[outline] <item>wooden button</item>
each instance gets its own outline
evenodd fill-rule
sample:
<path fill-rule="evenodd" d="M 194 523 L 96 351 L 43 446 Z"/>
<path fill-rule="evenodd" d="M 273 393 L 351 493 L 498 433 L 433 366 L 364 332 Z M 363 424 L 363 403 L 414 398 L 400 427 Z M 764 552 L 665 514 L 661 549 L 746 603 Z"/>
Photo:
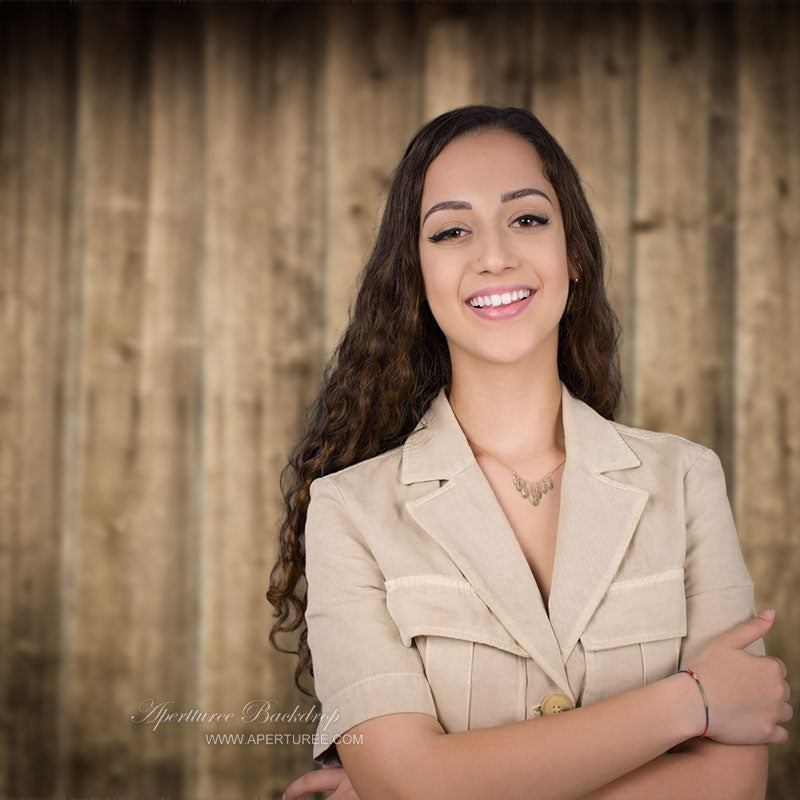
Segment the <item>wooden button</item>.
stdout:
<path fill-rule="evenodd" d="M 543 715 L 551 715 L 574 709 L 574 705 L 569 697 L 563 693 L 553 693 L 545 696 L 542 701 L 541 706 L 541 711 Z"/>

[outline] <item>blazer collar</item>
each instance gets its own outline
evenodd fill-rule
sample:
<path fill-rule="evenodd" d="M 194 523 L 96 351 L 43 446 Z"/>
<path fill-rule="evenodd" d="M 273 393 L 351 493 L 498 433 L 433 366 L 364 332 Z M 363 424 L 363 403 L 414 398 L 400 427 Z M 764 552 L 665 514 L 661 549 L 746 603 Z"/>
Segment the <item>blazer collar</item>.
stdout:
<path fill-rule="evenodd" d="M 449 479 L 476 460 L 449 402 L 443 386 L 403 446 L 401 482 L 405 484 L 434 479 Z M 568 461 L 581 464 L 590 471 L 604 471 L 638 466 L 640 461 L 616 430 L 613 424 L 571 393 L 564 383 L 560 380 L 565 445 Z"/>
<path fill-rule="evenodd" d="M 411 517 L 446 550 L 468 581 L 516 640 L 564 692 L 576 699 L 567 679 L 565 664 L 617 570 L 649 496 L 645 489 L 610 477 L 604 473 L 637 467 L 642 463 L 611 422 L 574 396 L 561 380 L 562 417 L 565 437 L 566 462 L 562 476 L 558 529 L 551 591 L 547 608 L 518 541 L 494 493 L 481 470 L 442 388 L 402 448 L 401 483 L 432 482 L 432 491 L 404 504 Z"/>

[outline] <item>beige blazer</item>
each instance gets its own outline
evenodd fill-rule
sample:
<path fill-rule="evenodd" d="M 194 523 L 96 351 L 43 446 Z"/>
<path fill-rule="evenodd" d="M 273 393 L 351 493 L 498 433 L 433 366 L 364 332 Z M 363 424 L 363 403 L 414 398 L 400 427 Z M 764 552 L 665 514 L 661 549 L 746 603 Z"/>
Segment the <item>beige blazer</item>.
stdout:
<path fill-rule="evenodd" d="M 423 712 L 436 716 L 447 733 L 538 717 L 549 694 L 564 693 L 576 708 L 668 676 L 686 665 L 710 638 L 755 615 L 754 588 L 741 553 L 719 457 L 710 449 L 675 435 L 632 428 L 606 419 L 571 394 L 562 382 L 562 413 L 567 458 L 563 473 L 556 549 L 548 613 L 530 567 L 502 509 L 475 458 L 442 389 L 404 445 L 313 481 L 304 538 L 308 589 L 306 616 L 320 716 L 312 756 L 320 764 L 340 765 L 332 740 L 365 719 L 396 712 Z M 753 654 L 765 654 L 761 638 L 746 649 Z"/>

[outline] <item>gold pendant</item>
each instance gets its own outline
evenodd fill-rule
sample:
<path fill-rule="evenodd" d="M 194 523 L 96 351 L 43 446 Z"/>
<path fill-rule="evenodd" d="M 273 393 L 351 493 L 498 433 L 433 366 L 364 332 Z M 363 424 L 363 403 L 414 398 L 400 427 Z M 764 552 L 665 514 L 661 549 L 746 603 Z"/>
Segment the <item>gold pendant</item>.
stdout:
<path fill-rule="evenodd" d="M 522 497 L 528 499 L 533 506 L 538 506 L 543 495 L 554 488 L 552 478 L 552 474 L 549 474 L 539 481 L 532 484 L 523 479 L 514 471 L 513 474 L 513 481 L 516 488 L 520 493 Z"/>

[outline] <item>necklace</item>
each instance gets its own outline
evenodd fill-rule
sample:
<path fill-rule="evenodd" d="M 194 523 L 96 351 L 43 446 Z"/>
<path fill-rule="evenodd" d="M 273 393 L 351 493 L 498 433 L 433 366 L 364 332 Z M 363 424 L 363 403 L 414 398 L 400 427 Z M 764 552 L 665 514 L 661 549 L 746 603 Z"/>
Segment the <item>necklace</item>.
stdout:
<path fill-rule="evenodd" d="M 554 488 L 552 477 L 553 473 L 565 463 L 566 458 L 557 466 L 538 481 L 530 482 L 524 479 L 514 470 L 488 451 L 475 445 L 468 439 L 467 440 L 471 447 L 492 457 L 507 469 L 511 470 L 514 486 L 524 499 L 528 499 L 533 506 L 538 506 L 543 495 Z"/>

